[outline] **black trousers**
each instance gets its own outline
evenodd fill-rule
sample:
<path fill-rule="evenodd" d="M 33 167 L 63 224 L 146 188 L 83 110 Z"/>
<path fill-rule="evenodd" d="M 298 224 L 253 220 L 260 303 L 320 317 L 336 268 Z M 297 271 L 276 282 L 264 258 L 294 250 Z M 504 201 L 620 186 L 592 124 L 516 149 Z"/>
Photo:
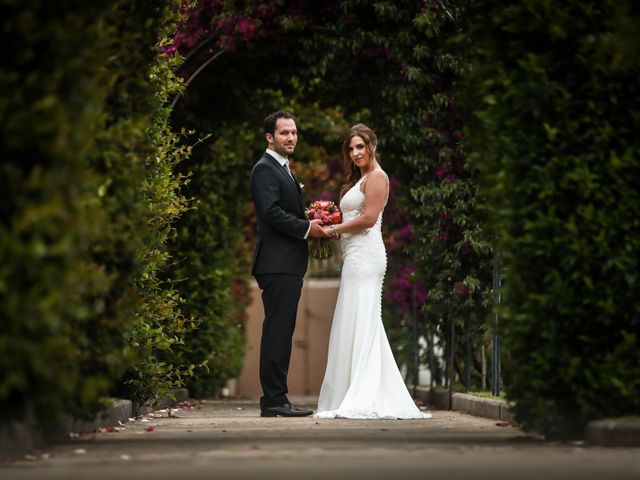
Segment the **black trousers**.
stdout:
<path fill-rule="evenodd" d="M 288 391 L 287 378 L 292 348 L 292 338 L 295 327 L 298 303 L 300 298 L 303 282 L 303 276 L 284 274 L 264 274 L 255 276 L 259 286 L 262 290 L 262 298 L 265 315 L 262 331 L 260 358 L 260 378 L 263 394 L 261 401 L 261 407 L 268 407 L 281 405 L 288 401 L 286 395 Z"/>

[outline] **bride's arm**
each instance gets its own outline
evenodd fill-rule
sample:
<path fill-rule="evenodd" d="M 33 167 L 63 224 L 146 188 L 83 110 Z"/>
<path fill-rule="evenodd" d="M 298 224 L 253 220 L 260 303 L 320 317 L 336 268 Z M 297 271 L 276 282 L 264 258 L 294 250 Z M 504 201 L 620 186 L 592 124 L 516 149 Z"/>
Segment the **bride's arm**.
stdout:
<path fill-rule="evenodd" d="M 370 173 L 366 180 L 365 193 L 364 210 L 363 214 L 340 224 L 335 226 L 335 232 L 339 235 L 345 233 L 352 233 L 364 230 L 373 226 L 377 220 L 380 212 L 384 208 L 387 197 L 388 181 L 385 173 L 379 169 Z M 333 235 L 333 229 L 328 226 L 322 227 L 329 235 Z"/>

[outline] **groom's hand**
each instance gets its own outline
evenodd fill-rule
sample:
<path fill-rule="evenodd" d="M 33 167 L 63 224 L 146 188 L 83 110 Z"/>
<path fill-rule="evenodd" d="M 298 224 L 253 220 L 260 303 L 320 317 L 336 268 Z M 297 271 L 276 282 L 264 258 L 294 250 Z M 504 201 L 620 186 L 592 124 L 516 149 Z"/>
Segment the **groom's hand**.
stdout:
<path fill-rule="evenodd" d="M 321 238 L 325 237 L 329 237 L 329 235 L 323 230 L 321 221 L 319 220 L 311 220 L 310 223 L 311 224 L 309 234 L 310 237 L 319 237 Z"/>

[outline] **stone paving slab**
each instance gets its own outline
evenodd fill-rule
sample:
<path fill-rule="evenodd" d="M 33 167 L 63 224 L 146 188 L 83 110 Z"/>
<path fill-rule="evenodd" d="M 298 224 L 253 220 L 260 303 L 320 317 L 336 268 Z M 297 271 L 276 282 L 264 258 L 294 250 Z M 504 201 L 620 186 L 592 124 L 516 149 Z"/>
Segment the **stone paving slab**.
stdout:
<path fill-rule="evenodd" d="M 475 417 L 457 412 L 433 410 L 433 418 L 424 420 L 361 420 L 298 418 L 260 418 L 256 401 L 205 401 L 196 408 L 176 410 L 171 418 L 166 411 L 130 422 L 120 431 L 93 433 L 4 464 L 0 469 L 0 479 L 70 479 L 198 479 L 330 479 L 355 478 L 400 480 L 413 478 L 450 480 L 459 478 L 488 479 L 534 478 L 555 479 L 640 479 L 640 448 L 611 449 L 572 444 L 549 443 L 528 435 L 513 427 L 498 426 L 495 420 Z M 295 405 L 315 408 L 314 399 L 296 399 Z"/>

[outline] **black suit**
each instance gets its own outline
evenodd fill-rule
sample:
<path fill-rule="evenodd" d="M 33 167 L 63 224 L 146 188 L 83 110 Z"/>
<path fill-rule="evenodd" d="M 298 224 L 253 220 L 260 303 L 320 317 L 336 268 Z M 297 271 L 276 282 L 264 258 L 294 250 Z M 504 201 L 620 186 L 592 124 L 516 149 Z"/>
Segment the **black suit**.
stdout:
<path fill-rule="evenodd" d="M 276 159 L 266 153 L 254 166 L 251 173 L 251 191 L 257 218 L 259 238 L 254 253 L 252 271 L 262 291 L 262 297 L 265 313 L 262 334 L 260 358 L 260 379 L 264 395 L 261 400 L 261 407 L 277 406 L 287 402 L 287 376 L 291 354 L 292 338 L 294 330 L 298 303 L 302 289 L 303 277 L 307 270 L 308 254 L 307 240 L 303 239 L 309 228 L 309 222 L 305 217 L 305 208 L 300 186 Z"/>

